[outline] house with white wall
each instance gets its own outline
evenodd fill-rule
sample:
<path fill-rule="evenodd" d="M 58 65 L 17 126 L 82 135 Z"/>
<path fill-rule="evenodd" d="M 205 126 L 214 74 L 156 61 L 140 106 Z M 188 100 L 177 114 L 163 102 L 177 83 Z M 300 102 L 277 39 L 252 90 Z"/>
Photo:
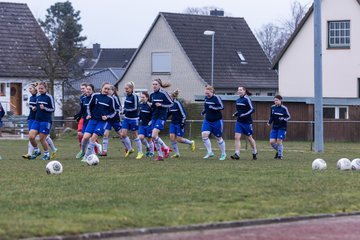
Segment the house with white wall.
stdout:
<path fill-rule="evenodd" d="M 124 84 L 130 81 L 134 81 L 136 90 L 152 90 L 151 86 L 153 79 L 159 78 L 166 82 L 173 84 L 169 90 L 181 89 L 180 97 L 188 101 L 195 101 L 195 95 L 203 94 L 205 86 L 213 83 L 217 93 L 229 95 L 236 93 L 238 86 L 244 86 L 257 95 L 274 96 L 278 89 L 277 74 L 271 67 L 270 63 L 244 18 L 234 17 L 195 15 L 160 12 L 129 63 L 124 74 L 116 84 L 122 96 Z M 205 30 L 216 33 L 212 36 L 204 35 Z M 214 51 L 211 50 L 214 41 Z M 210 77 L 213 69 L 213 78 Z"/>
<path fill-rule="evenodd" d="M 360 0 L 321 0 L 321 21 L 323 81 L 324 113 L 324 119 L 350 119 L 351 115 L 359 115 L 354 112 L 359 110 L 355 107 L 350 107 L 360 105 Z M 278 69 L 279 81 L 279 93 L 285 97 L 306 98 L 314 98 L 314 10 L 312 6 L 279 55 L 274 63 L 274 68 Z"/>
<path fill-rule="evenodd" d="M 41 66 L 45 58 L 44 55 L 43 46 L 49 46 L 49 43 L 36 20 L 26 4 L 0 2 L 0 95 L 0 101 L 6 112 L 16 115 L 28 115 L 29 111 L 27 104 L 30 94 L 28 91 L 29 84 L 39 81 L 48 81 L 48 78 Z M 55 117 L 62 117 L 62 97 L 63 99 L 62 83 L 66 75 L 64 68 L 59 68 L 58 72 L 59 79 L 55 79 L 54 83 Z"/>

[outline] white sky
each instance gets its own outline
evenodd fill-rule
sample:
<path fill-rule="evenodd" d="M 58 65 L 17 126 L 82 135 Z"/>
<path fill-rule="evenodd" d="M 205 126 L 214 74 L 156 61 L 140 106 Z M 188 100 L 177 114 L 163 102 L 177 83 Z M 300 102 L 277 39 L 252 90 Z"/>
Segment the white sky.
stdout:
<path fill-rule="evenodd" d="M 80 23 L 83 27 L 82 35 L 88 38 L 83 44 L 87 47 L 92 47 L 92 43 L 100 43 L 102 48 L 137 48 L 141 42 L 159 12 L 164 12 L 183 13 L 187 7 L 195 7 L 214 6 L 223 9 L 228 16 L 235 17 L 244 17 L 253 32 L 265 24 L 280 21 L 290 16 L 290 7 L 293 0 L 70 0 L 75 10 L 79 10 L 81 18 Z M 66 2 L 59 0 L 0 0 L 0 1 L 26 3 L 29 7 L 36 19 L 40 18 L 44 19 L 47 9 L 56 2 Z M 312 4 L 313 0 L 296 0 L 303 5 L 308 4 Z"/>

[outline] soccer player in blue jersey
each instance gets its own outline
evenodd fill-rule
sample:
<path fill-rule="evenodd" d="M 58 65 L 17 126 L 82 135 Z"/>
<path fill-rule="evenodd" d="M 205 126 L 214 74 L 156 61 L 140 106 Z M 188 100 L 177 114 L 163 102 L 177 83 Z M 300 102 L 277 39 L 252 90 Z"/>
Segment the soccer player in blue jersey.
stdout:
<path fill-rule="evenodd" d="M 4 117 L 5 113 L 5 112 L 0 102 L 0 138 L 2 135 L 2 118 Z"/>
<path fill-rule="evenodd" d="M 51 128 L 52 122 L 52 113 L 54 112 L 55 108 L 53 97 L 47 93 L 47 85 L 44 81 L 37 84 L 37 90 L 39 94 L 36 97 L 36 104 L 31 107 L 31 111 L 35 111 L 35 118 L 31 125 L 29 135 L 29 139 L 34 150 L 30 158 L 28 159 L 34 159 L 41 154 L 41 153 L 38 147 L 35 139 L 37 135 L 39 135 L 41 144 L 44 150 L 44 155 L 42 160 L 50 160 L 49 149 L 48 151 L 49 146 L 47 138 Z M 51 138 L 51 144 L 53 145 Z M 56 148 L 54 149 L 56 154 Z"/>
<path fill-rule="evenodd" d="M 86 117 L 89 121 L 86 127 L 85 132 L 83 137 L 83 141 L 89 140 L 88 146 L 86 150 L 85 155 L 82 161 L 86 161 L 86 159 L 89 155 L 94 154 L 94 147 L 98 136 L 102 136 L 106 128 L 107 120 L 114 117 L 116 113 L 115 107 L 115 103 L 114 98 L 108 95 L 111 87 L 110 83 L 106 82 L 102 84 L 101 93 L 97 93 L 93 94 L 87 106 L 87 117 Z"/>
<path fill-rule="evenodd" d="M 236 101 L 236 112 L 232 116 L 237 118 L 235 129 L 235 153 L 230 157 L 235 160 L 240 160 L 240 153 L 241 141 L 240 141 L 242 134 L 246 136 L 246 138 L 249 142 L 252 148 L 252 154 L 253 160 L 257 160 L 257 154 L 256 143 L 252 135 L 253 135 L 252 119 L 251 115 L 255 112 L 251 99 L 248 97 L 252 95 L 245 87 L 238 87 L 238 93 L 239 97 Z"/>
<path fill-rule="evenodd" d="M 202 139 L 205 146 L 207 150 L 207 154 L 202 158 L 207 159 L 214 156 L 212 149 L 211 144 L 209 137 L 211 133 L 216 137 L 221 153 L 219 160 L 226 160 L 226 153 L 225 142 L 222 137 L 223 131 L 223 123 L 221 110 L 225 109 L 223 103 L 219 96 L 215 95 L 215 89 L 211 86 L 207 86 L 205 90 L 205 96 L 204 109 L 201 114 L 205 116 L 202 127 Z"/>
<path fill-rule="evenodd" d="M 154 155 L 154 146 L 153 142 L 151 138 L 152 134 L 151 120 L 152 116 L 152 109 L 150 105 L 152 105 L 147 101 L 149 100 L 149 96 L 148 92 L 145 91 L 141 93 L 139 106 L 140 106 L 139 120 L 139 125 L 138 136 L 140 140 L 146 148 L 146 156 L 149 157 L 153 157 Z M 137 159 L 141 159 L 143 157 L 138 154 Z"/>
<path fill-rule="evenodd" d="M 278 95 L 277 94 L 274 98 L 274 102 L 275 104 L 271 106 L 270 118 L 267 124 L 269 127 L 272 123 L 272 129 L 270 133 L 270 144 L 276 151 L 276 153 L 274 159 L 278 159 L 282 160 L 284 155 L 283 154 L 283 140 L 285 139 L 287 127 L 287 123 L 290 119 L 291 117 L 289 112 L 287 108 L 283 105 L 282 104 L 282 96 Z"/>
<path fill-rule="evenodd" d="M 88 84 L 84 82 L 85 83 L 81 83 L 80 88 L 81 93 L 80 100 L 80 109 L 78 113 L 76 114 L 75 114 L 74 118 L 78 123 L 77 133 L 79 145 L 81 151 L 81 146 L 83 134 L 83 130 L 82 132 L 84 120 L 83 115 L 84 104 L 83 101 L 86 96 L 87 86 Z"/>
<path fill-rule="evenodd" d="M 110 88 L 109 92 L 109 96 L 113 97 L 115 102 L 115 107 L 116 113 L 114 117 L 107 120 L 107 121 L 106 129 L 103 136 L 103 146 L 102 151 L 99 156 L 107 156 L 107 153 L 109 141 L 109 135 L 112 127 L 121 139 L 121 127 L 122 129 L 120 117 L 120 112 L 122 112 L 122 108 L 120 100 L 117 94 L 117 90 L 113 84 Z"/>
<path fill-rule="evenodd" d="M 126 95 L 123 110 L 124 118 L 122 123 L 121 136 L 122 141 L 126 149 L 125 157 L 127 157 L 134 152 L 131 142 L 130 138 L 128 136 L 128 131 L 132 131 L 134 134 L 139 156 L 137 157 L 141 158 L 142 152 L 142 147 L 140 139 L 138 138 L 139 118 L 139 96 L 134 93 L 134 89 L 135 85 L 134 82 L 129 82 L 125 84 L 124 88 Z"/>
<path fill-rule="evenodd" d="M 78 130 L 78 137 L 79 135 L 83 136 L 84 134 L 89 121 L 89 119 L 87 119 L 88 112 L 87 111 L 87 107 L 90 101 L 95 89 L 93 84 L 87 84 L 84 93 L 83 97 L 81 99 L 80 110 L 78 114 L 77 115 L 81 118 L 78 123 L 82 122 L 80 132 L 80 134 Z M 88 139 L 84 140 L 82 136 L 80 147 L 80 151 L 76 156 L 77 159 L 82 159 L 85 154 L 86 149 L 88 144 Z"/>
<path fill-rule="evenodd" d="M 160 131 L 164 129 L 164 127 L 167 117 L 167 113 L 169 109 L 173 104 L 172 100 L 168 93 L 164 90 L 162 88 L 170 87 L 170 83 L 163 83 L 161 79 L 158 78 L 153 81 L 152 86 L 154 92 L 150 94 L 149 101 L 151 102 L 151 106 L 153 111 L 152 118 L 152 138 L 155 144 L 156 148 L 158 152 L 158 157 L 155 159 L 158 161 L 162 161 L 169 156 L 170 149 L 163 141 L 159 136 Z M 162 148 L 164 148 L 165 152 L 165 157 L 163 153 Z"/>
<path fill-rule="evenodd" d="M 191 146 L 192 153 L 193 152 L 195 151 L 195 141 L 187 139 L 183 137 L 185 132 L 186 118 L 186 112 L 182 104 L 178 99 L 179 94 L 179 90 L 178 89 L 171 93 L 171 96 L 174 103 L 172 107 L 170 107 L 169 114 L 167 115 L 171 115 L 171 120 L 169 134 L 170 132 L 170 139 L 173 149 L 175 153 L 171 158 L 179 158 L 180 156 L 179 149 L 177 143 L 177 142 L 189 145 Z"/>

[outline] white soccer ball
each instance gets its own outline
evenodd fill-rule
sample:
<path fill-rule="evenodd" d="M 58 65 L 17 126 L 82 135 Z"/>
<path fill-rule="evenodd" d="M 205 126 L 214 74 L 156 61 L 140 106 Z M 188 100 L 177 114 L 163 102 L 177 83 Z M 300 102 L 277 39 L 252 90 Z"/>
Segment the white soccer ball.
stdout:
<path fill-rule="evenodd" d="M 49 174 L 61 174 L 63 172 L 63 168 L 62 164 L 58 161 L 50 161 L 46 166 L 46 173 Z"/>
<path fill-rule="evenodd" d="M 342 158 L 338 160 L 337 165 L 337 169 L 342 170 L 351 170 L 351 161 L 348 159 L 346 158 Z"/>
<path fill-rule="evenodd" d="M 352 160 L 351 163 L 351 169 L 354 170 L 360 170 L 360 158 L 356 158 Z"/>
<path fill-rule="evenodd" d="M 315 170 L 325 170 L 327 167 L 327 162 L 326 164 L 325 160 L 318 158 L 316 159 L 312 162 L 312 169 Z"/>
<path fill-rule="evenodd" d="M 98 165 L 99 163 L 99 159 L 97 155 L 96 154 L 93 154 L 89 155 L 86 159 L 86 163 L 91 166 L 94 165 Z"/>

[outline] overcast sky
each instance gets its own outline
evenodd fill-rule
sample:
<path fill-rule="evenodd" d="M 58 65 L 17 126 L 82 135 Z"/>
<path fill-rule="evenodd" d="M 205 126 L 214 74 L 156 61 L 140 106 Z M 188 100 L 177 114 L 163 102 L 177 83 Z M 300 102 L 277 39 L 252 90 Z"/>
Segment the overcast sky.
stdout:
<path fill-rule="evenodd" d="M 250 27 L 253 31 L 257 30 L 263 25 L 271 22 L 275 23 L 284 19 L 289 18 L 291 4 L 294 0 L 70 0 L 75 10 L 79 10 L 81 18 L 80 22 L 83 26 L 83 30 L 82 34 L 88 38 L 84 44 L 87 47 L 91 47 L 93 43 L 100 43 L 102 48 L 137 48 L 141 42 L 159 12 L 164 12 L 183 13 L 187 7 L 195 7 L 214 6 L 223 9 L 227 16 L 236 17 L 244 17 Z M 29 7 L 36 19 L 41 18 L 43 20 L 47 9 L 56 2 L 63 2 L 58 0 L 8 0 L 5 2 L 11 2 L 26 3 Z M 304 5 L 308 5 L 312 4 L 313 0 L 296 0 Z"/>

